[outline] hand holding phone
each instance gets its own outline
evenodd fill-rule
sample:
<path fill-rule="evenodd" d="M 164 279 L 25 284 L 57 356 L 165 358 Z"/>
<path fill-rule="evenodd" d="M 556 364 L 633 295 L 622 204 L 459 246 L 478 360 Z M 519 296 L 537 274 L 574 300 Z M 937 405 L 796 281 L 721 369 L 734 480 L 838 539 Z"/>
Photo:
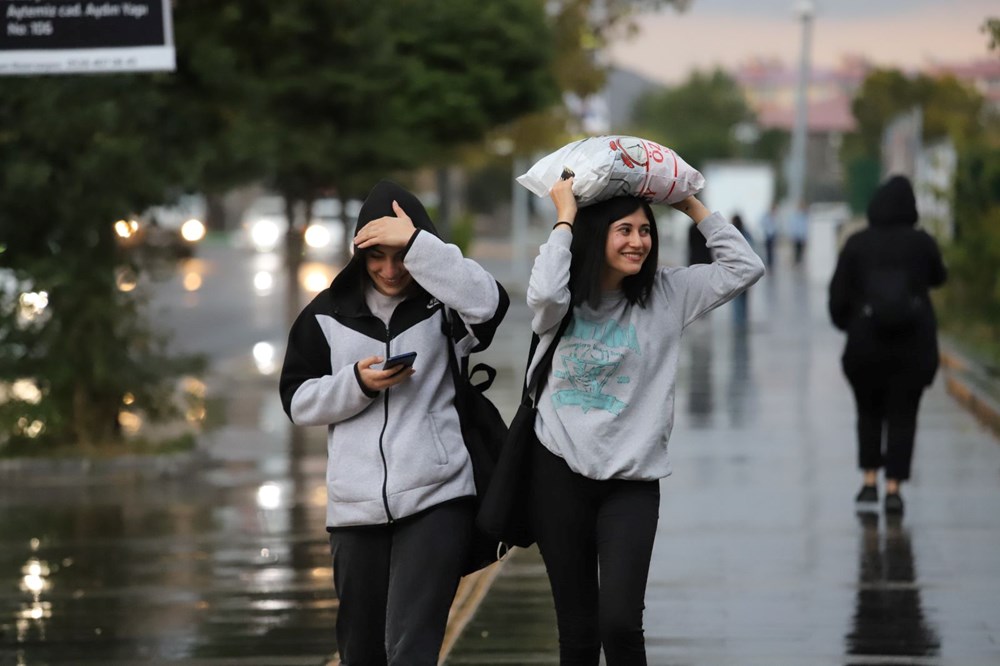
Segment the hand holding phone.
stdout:
<path fill-rule="evenodd" d="M 412 366 L 416 358 L 417 354 L 415 351 L 394 355 L 388 358 L 382 365 L 383 370 L 408 368 Z"/>
<path fill-rule="evenodd" d="M 382 363 L 382 357 L 376 356 L 368 357 L 357 362 L 356 369 L 364 388 L 376 392 L 392 387 L 405 381 L 416 372 L 412 366 L 416 356 L 416 352 L 409 352 L 391 357 Z"/>

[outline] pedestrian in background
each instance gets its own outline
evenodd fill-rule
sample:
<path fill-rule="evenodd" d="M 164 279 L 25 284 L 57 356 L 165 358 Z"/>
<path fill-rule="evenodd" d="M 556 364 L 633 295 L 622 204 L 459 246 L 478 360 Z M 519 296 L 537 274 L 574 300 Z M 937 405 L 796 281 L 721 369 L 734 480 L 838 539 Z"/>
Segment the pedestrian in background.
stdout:
<path fill-rule="evenodd" d="M 863 473 L 863 484 L 855 500 L 865 506 L 878 501 L 877 474 L 883 467 L 885 475 L 885 512 L 900 515 L 905 507 L 898 487 L 910 477 L 919 405 L 923 392 L 935 377 L 939 359 L 936 318 L 928 289 L 944 284 L 947 275 L 937 243 L 929 234 L 914 227 L 918 220 L 914 191 L 908 179 L 898 175 L 885 182 L 872 197 L 867 210 L 868 227 L 849 237 L 839 256 L 837 266 L 829 288 L 829 312 L 836 327 L 848 333 L 842 360 L 842 368 L 853 390 L 857 409 L 858 464 Z"/>
<path fill-rule="evenodd" d="M 559 629 L 560 665 L 598 666 L 602 648 L 608 666 L 646 665 L 643 623 L 644 598 L 658 515 L 661 478 L 671 474 L 666 446 L 673 423 L 673 404 L 682 330 L 705 313 L 733 298 L 764 275 L 764 265 L 739 232 L 718 213 L 712 214 L 693 196 L 673 205 L 694 220 L 716 259 L 713 263 L 674 268 L 659 267 L 656 222 L 649 204 L 638 198 L 618 197 L 577 209 L 570 179 L 558 182 L 551 190 L 558 221 L 533 265 L 526 297 L 533 314 L 532 328 L 540 337 L 528 374 L 552 343 L 558 346 L 538 407 L 531 463 L 531 500 L 534 533 L 551 583 Z M 556 341 L 561 322 L 571 309 L 573 316 L 563 336 Z"/>
<path fill-rule="evenodd" d="M 303 310 L 291 328 L 280 380 L 280 394 L 285 411 L 294 424 L 327 426 L 327 520 L 335 583 L 339 603 L 336 632 L 341 661 L 346 666 L 433 666 L 437 663 L 450 607 L 468 555 L 473 526 L 475 489 L 472 469 L 454 404 L 455 386 L 449 363 L 451 336 L 445 336 L 444 306 L 451 311 L 447 318 L 464 334 L 455 344 L 458 355 L 487 347 L 510 302 L 504 290 L 488 272 L 439 237 L 424 207 L 414 195 L 394 183 L 383 181 L 375 186 L 361 208 L 356 228 L 354 256 L 338 277 Z M 380 367 L 386 358 L 404 352 L 417 352 L 412 366 Z"/>
<path fill-rule="evenodd" d="M 768 271 L 772 270 L 775 259 L 775 245 L 777 240 L 778 232 L 777 205 L 773 203 L 769 210 L 765 213 L 761 219 L 761 228 L 764 236 L 765 254 L 765 264 Z"/>
<path fill-rule="evenodd" d="M 748 309 L 748 296 L 749 288 L 738 294 L 733 300 L 734 322 L 737 328 L 742 328 L 747 325 L 749 316 Z M 736 213 L 732 219 L 732 224 L 741 234 L 752 248 L 754 243 L 752 236 L 744 223 L 740 214 Z"/>
<path fill-rule="evenodd" d="M 704 235 L 699 231 L 697 223 L 692 221 L 689 226 L 688 230 L 687 251 L 687 263 L 689 266 L 697 264 L 711 264 L 713 259 L 711 251 L 708 246 Z"/>
<path fill-rule="evenodd" d="M 793 245 L 793 262 L 795 266 L 801 265 L 805 252 L 808 239 L 808 215 L 805 203 L 801 201 L 796 208 L 791 214 L 788 221 L 788 233 Z"/>

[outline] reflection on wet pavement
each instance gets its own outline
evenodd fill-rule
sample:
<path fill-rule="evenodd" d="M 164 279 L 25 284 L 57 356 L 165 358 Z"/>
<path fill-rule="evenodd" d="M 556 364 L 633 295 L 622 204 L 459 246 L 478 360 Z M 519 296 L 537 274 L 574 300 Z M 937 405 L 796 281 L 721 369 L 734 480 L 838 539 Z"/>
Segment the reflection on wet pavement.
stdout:
<path fill-rule="evenodd" d="M 884 531 L 879 530 L 880 517 L 879 513 L 864 512 L 857 515 L 861 526 L 856 601 L 850 632 L 845 637 L 846 652 L 850 655 L 874 655 L 923 657 L 939 654 L 940 642 L 933 627 L 927 622 L 922 606 L 921 593 L 908 530 L 899 517 L 887 516 Z"/>
<path fill-rule="evenodd" d="M 852 500 L 860 479 L 855 463 L 853 404 L 838 364 L 842 339 L 826 321 L 824 287 L 787 271 L 768 276 L 750 292 L 749 326 L 737 328 L 726 306 L 688 329 L 681 355 L 670 453 L 675 474 L 663 482 L 659 527 L 646 602 L 646 633 L 650 664 L 685 666 L 805 666 L 887 664 L 976 666 L 1000 663 L 1000 568 L 999 445 L 935 383 L 922 404 L 912 480 L 903 488 L 908 510 L 901 524 L 855 514 Z M 0 484 L 0 664 L 100 666 L 164 663 L 200 665 L 320 666 L 335 652 L 336 600 L 324 523 L 326 454 L 323 429 L 290 429 L 277 398 L 275 368 L 285 341 L 284 275 L 227 255 L 207 257 L 201 288 L 189 293 L 178 276 L 173 294 L 160 295 L 191 328 L 179 348 L 211 351 L 217 371 L 206 379 L 207 399 L 225 407 L 203 453 L 178 471 L 111 479 L 94 472 L 3 472 Z M 558 662 L 551 594 L 536 548 L 512 557 L 453 649 L 447 664 L 554 664 Z M 509 420 L 517 402 L 530 321 L 523 294 L 512 289 L 512 310 L 484 360 L 499 368 L 491 394 Z M 486 266 L 505 280 L 505 261 Z M 212 316 L 229 317 L 221 327 Z"/>

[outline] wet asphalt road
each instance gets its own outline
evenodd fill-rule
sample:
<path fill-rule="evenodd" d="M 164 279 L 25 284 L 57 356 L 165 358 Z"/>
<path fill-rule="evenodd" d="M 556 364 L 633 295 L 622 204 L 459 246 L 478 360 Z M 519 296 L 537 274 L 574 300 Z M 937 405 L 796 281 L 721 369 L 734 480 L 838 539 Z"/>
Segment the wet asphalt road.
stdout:
<path fill-rule="evenodd" d="M 912 482 L 903 487 L 908 510 L 901 522 L 856 514 L 851 500 L 861 480 L 854 467 L 853 406 L 838 366 L 841 337 L 826 323 L 824 289 L 786 267 L 771 274 L 751 291 L 751 325 L 742 333 L 733 325 L 731 308 L 721 308 L 687 334 L 670 448 L 675 474 L 662 482 L 661 520 L 647 597 L 646 628 L 651 665 L 1000 664 L 1000 445 L 945 394 L 939 380 L 923 400 Z M 286 328 L 283 277 L 276 269 L 269 291 L 252 287 L 264 261 L 218 246 L 202 253 L 202 282 L 196 291 L 183 290 L 183 274 L 157 287 L 154 305 L 163 324 L 179 328 L 177 349 L 207 351 L 217 363 L 206 384 L 220 423 L 205 435 L 204 457 L 179 460 L 175 471 L 6 469 L 0 487 L 0 665 L 95 664 L 324 664 L 336 649 L 332 628 L 337 610 L 323 525 L 325 455 L 322 432 L 291 430 L 281 410 L 265 358 L 251 356 L 255 343 L 269 343 L 279 360 Z M 449 657 L 448 664 L 557 664 L 551 599 L 536 549 L 510 559 Z M 511 287 L 514 306 L 493 348 L 483 355 L 501 370 L 492 395 L 510 417 L 524 360 L 528 313 L 501 254 L 486 253 L 482 261 Z"/>

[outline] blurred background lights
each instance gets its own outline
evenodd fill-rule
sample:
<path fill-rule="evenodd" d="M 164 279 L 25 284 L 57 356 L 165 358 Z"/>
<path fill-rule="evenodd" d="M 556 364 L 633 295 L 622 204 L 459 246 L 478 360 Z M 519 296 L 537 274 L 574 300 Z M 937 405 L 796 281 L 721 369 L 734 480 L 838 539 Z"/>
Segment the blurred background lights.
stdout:
<path fill-rule="evenodd" d="M 115 232 L 120 238 L 127 239 L 132 237 L 138 232 L 139 226 L 137 221 L 133 220 L 118 220 L 114 226 Z"/>
<path fill-rule="evenodd" d="M 260 508 L 269 510 L 278 508 L 281 504 L 281 490 L 279 486 L 272 482 L 267 482 L 260 486 L 257 493 L 257 503 Z"/>
<path fill-rule="evenodd" d="M 251 229 L 251 238 L 255 247 L 262 251 L 270 251 L 277 247 L 280 238 L 281 232 L 277 224 L 270 220 L 265 219 L 257 222 Z"/>
<path fill-rule="evenodd" d="M 317 293 L 329 286 L 334 277 L 332 268 L 325 264 L 317 262 L 308 262 L 302 266 L 299 276 L 301 286 L 306 292 L 313 293 Z"/>
<path fill-rule="evenodd" d="M 206 229 L 204 224 L 198 219 L 193 218 L 184 222 L 181 226 L 180 231 L 182 238 L 187 241 L 194 243 L 202 240 L 206 234 Z"/>
<path fill-rule="evenodd" d="M 43 290 L 38 292 L 26 292 L 21 294 L 18 300 L 18 318 L 23 323 L 31 322 L 39 318 L 48 306 L 48 293 Z"/>
<path fill-rule="evenodd" d="M 33 404 L 37 404 L 41 401 L 42 393 L 34 380 L 23 378 L 15 381 L 10 387 L 9 394 L 13 399 Z"/>
<path fill-rule="evenodd" d="M 116 272 L 116 283 L 120 291 L 127 293 L 133 291 L 137 285 L 137 278 L 135 273 L 130 267 L 120 267 Z"/>
<path fill-rule="evenodd" d="M 327 247 L 331 241 L 331 236 L 330 231 L 324 226 L 316 224 L 309 226 L 306 231 L 304 239 L 306 244 L 310 247 L 317 249 L 321 249 Z"/>
<path fill-rule="evenodd" d="M 203 283 L 202 276 L 196 272 L 189 272 L 184 275 L 183 282 L 183 286 L 186 291 L 191 292 L 199 290 Z"/>
<path fill-rule="evenodd" d="M 253 280 L 254 288 L 258 293 L 266 293 L 270 291 L 273 286 L 274 279 L 272 274 L 267 271 L 258 271 L 254 276 Z"/>
<path fill-rule="evenodd" d="M 125 410 L 120 410 L 118 417 L 118 421 L 124 432 L 129 435 L 134 435 L 139 432 L 143 424 L 143 420 L 141 416 L 133 412 Z"/>
<path fill-rule="evenodd" d="M 276 352 L 274 346 L 268 342 L 257 342 L 252 349 L 252 354 L 256 365 L 260 373 L 266 375 L 273 374 L 276 370 Z"/>

